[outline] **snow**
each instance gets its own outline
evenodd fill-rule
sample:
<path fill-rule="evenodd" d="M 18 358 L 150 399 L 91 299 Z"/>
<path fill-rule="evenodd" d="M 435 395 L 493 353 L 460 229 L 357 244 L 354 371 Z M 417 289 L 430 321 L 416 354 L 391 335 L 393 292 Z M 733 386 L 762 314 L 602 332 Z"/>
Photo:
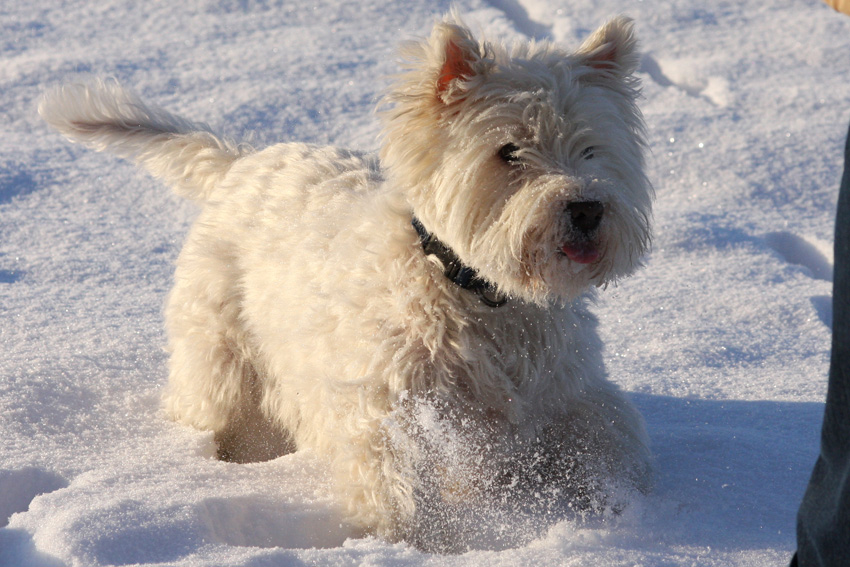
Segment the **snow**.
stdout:
<path fill-rule="evenodd" d="M 500 40 L 549 39 L 573 47 L 608 16 L 623 12 L 635 18 L 645 54 L 640 72 L 651 147 L 650 173 L 658 192 L 655 246 L 642 272 L 602 294 L 598 307 L 610 375 L 631 394 L 647 419 L 658 468 L 656 491 L 617 516 L 583 523 L 563 521 L 509 548 L 474 549 L 457 556 L 430 555 L 359 534 L 343 521 L 321 462 L 303 451 L 266 463 L 239 465 L 215 461 L 212 436 L 165 421 L 158 407 L 166 360 L 161 310 L 176 256 L 196 210 L 127 163 L 68 144 L 39 121 L 34 106 L 44 88 L 70 80 L 112 75 L 158 104 L 259 146 L 291 139 L 375 150 L 379 126 L 372 107 L 396 68 L 395 47 L 402 39 L 425 35 L 449 2 L 225 0 L 166 2 L 28 0 L 0 6 L 0 487 L 0 566 L 174 565 L 178 566 L 419 565 L 772 566 L 785 564 L 794 548 L 795 514 L 817 452 L 829 351 L 833 219 L 850 104 L 850 20 L 816 0 L 777 0 L 770 3 L 684 0 L 466 0 L 455 3 L 470 26 Z"/>

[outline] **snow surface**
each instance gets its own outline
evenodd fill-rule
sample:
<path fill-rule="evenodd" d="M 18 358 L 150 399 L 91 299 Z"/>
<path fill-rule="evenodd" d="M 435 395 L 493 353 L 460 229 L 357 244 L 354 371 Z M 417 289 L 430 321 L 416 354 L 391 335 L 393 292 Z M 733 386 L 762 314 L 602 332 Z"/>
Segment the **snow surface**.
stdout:
<path fill-rule="evenodd" d="M 456 3 L 471 27 L 505 41 L 539 38 L 573 46 L 615 12 L 634 16 L 645 53 L 641 69 L 651 147 L 650 172 L 658 191 L 655 247 L 643 272 L 604 293 L 598 307 L 610 373 L 633 397 L 646 417 L 658 464 L 657 490 L 616 518 L 580 524 L 564 521 L 510 548 L 476 549 L 457 556 L 435 556 L 361 535 L 345 525 L 331 496 L 322 464 L 303 452 L 261 464 L 239 465 L 216 461 L 211 436 L 171 424 L 160 413 L 158 397 L 166 378 L 162 308 L 174 261 L 196 210 L 126 162 L 70 145 L 39 121 L 35 109 L 39 93 L 57 82 L 112 75 L 156 103 L 259 145 L 292 139 L 375 150 L 379 125 L 372 108 L 395 68 L 397 42 L 427 32 L 449 2 L 229 0 L 138 2 L 127 0 L 30 0 L 0 5 L 0 489 L 0 565 L 17 566 L 177 565 L 182 566 L 420 565 L 747 566 L 785 565 L 793 549 L 795 513 L 817 452 L 829 350 L 833 218 L 846 128 L 850 118 L 850 20 L 815 0 L 748 2 L 688 0 L 470 0 Z"/>

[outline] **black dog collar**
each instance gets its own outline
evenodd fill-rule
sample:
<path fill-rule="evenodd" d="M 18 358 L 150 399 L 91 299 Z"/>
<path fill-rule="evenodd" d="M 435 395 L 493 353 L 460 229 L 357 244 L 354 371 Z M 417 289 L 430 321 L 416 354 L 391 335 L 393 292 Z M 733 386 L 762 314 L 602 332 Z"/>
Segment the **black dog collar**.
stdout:
<path fill-rule="evenodd" d="M 493 308 L 503 306 L 509 298 L 497 290 L 493 284 L 478 276 L 476 270 L 463 264 L 454 252 L 442 242 L 427 231 L 417 218 L 413 216 L 412 224 L 419 236 L 425 255 L 434 255 L 441 261 L 444 267 L 444 275 L 451 281 L 462 288 L 477 294 L 482 303 Z"/>

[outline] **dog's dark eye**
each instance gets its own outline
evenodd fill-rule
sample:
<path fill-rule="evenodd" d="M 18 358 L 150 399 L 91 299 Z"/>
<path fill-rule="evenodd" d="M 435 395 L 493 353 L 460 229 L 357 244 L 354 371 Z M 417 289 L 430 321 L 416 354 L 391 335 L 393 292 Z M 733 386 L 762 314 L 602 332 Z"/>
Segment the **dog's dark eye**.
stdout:
<path fill-rule="evenodd" d="M 593 159 L 595 150 L 595 146 L 590 146 L 581 151 L 580 158 L 587 160 Z"/>
<path fill-rule="evenodd" d="M 520 162 L 520 159 L 517 153 L 519 151 L 519 147 L 512 143 L 508 143 L 501 147 L 497 155 L 506 163 L 512 164 Z"/>

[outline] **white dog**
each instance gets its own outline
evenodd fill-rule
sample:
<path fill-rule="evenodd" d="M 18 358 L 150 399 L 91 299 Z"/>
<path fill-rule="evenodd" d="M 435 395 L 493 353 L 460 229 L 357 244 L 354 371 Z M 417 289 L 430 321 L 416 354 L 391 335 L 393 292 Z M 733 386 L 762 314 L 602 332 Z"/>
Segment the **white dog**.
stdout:
<path fill-rule="evenodd" d="M 643 122 L 635 104 L 637 56 L 631 21 L 619 17 L 602 26 L 573 54 L 544 43 L 504 47 L 476 41 L 454 15 L 436 25 L 429 40 L 406 47 L 407 68 L 390 91 L 382 108 L 386 125 L 380 159 L 353 151 L 291 143 L 256 151 L 219 138 L 208 129 L 147 105 L 112 82 L 65 86 L 46 95 L 38 111 L 68 138 L 133 159 L 203 208 L 179 257 L 166 312 L 171 354 L 165 407 L 174 420 L 216 433 L 220 457 L 241 462 L 271 458 L 295 449 L 307 449 L 329 460 L 353 522 L 390 539 L 407 539 L 427 549 L 458 549 L 459 536 L 449 526 L 452 515 L 488 499 L 501 503 L 557 498 L 576 509 L 611 508 L 623 488 L 647 490 L 651 460 L 642 418 L 617 387 L 606 380 L 595 318 L 586 310 L 593 290 L 633 273 L 649 245 L 652 189 L 644 173 Z"/>

